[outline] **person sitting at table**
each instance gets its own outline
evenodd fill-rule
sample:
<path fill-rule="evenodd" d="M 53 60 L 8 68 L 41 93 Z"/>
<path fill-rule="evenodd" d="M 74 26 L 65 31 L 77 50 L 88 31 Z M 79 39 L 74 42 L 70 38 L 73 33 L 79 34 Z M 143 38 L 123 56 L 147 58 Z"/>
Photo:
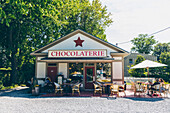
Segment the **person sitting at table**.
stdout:
<path fill-rule="evenodd" d="M 151 95 L 149 94 L 150 92 L 149 91 L 151 87 L 152 83 L 151 81 L 148 81 L 143 84 L 147 85 L 147 95 Z"/>
<path fill-rule="evenodd" d="M 52 80 L 48 77 L 46 77 L 45 80 L 45 86 L 44 84 L 45 91 L 50 92 L 52 92 L 55 86 L 54 85 L 51 81 Z"/>
<path fill-rule="evenodd" d="M 165 91 L 165 88 L 162 86 L 165 84 L 163 79 L 161 78 L 159 78 L 160 86 L 161 84 L 160 91 L 161 92 Z"/>
<path fill-rule="evenodd" d="M 50 78 L 48 77 L 46 77 L 45 81 L 45 85 L 52 83 L 51 82 Z"/>
<path fill-rule="evenodd" d="M 155 81 L 157 81 L 151 86 L 154 86 L 158 84 L 160 84 L 159 79 L 157 77 Z"/>
<path fill-rule="evenodd" d="M 153 91 L 156 90 L 154 87 L 155 86 L 159 84 L 160 84 L 159 80 L 160 79 L 156 78 L 156 82 L 153 84 L 152 84 L 150 89 L 148 90 L 151 90 L 151 94 L 153 94 Z"/>
<path fill-rule="evenodd" d="M 164 80 L 161 78 L 159 78 L 159 80 L 160 84 L 164 84 Z"/>

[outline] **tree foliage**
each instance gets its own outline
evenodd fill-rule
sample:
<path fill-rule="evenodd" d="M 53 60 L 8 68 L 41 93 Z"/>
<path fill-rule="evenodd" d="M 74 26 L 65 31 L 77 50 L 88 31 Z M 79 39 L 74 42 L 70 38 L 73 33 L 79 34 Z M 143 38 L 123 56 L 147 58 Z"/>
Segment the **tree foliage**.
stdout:
<path fill-rule="evenodd" d="M 128 72 L 132 77 L 143 77 L 141 76 L 145 75 L 145 69 L 129 69 Z M 138 64 L 145 60 L 145 58 L 141 55 L 137 55 L 137 57 L 135 61 L 135 64 L 133 65 L 130 66 L 133 67 L 133 66 Z"/>
<path fill-rule="evenodd" d="M 162 52 L 160 56 L 160 60 L 159 61 L 164 64 L 167 64 L 168 66 L 163 68 L 164 70 L 164 74 L 168 75 L 170 80 L 170 51 L 168 52 Z"/>
<path fill-rule="evenodd" d="M 91 4 L 88 0 L 45 0 L 32 0 L 34 1 L 26 0 L 1 0 L 0 5 L 0 32 L 1 36 L 0 45 L 1 52 L 0 59 L 5 59 L 0 66 L 7 67 L 11 67 L 12 69 L 11 75 L 10 77 L 11 83 L 17 82 L 25 82 L 33 76 L 35 72 L 35 57 L 31 56 L 30 57 L 30 53 L 43 46 L 55 40 L 60 37 L 69 33 L 77 29 L 81 29 L 87 32 L 104 40 L 106 40 L 105 31 L 106 27 L 110 25 L 112 21 L 110 17 L 110 13 L 108 13 L 106 7 L 102 6 L 99 0 L 93 0 Z"/>
<path fill-rule="evenodd" d="M 169 81 L 170 83 L 170 43 L 158 43 L 158 44 L 154 46 L 153 55 L 154 55 L 158 58 L 156 59 L 161 63 L 169 65 L 165 67 L 160 67 L 155 69 L 151 69 L 151 71 L 155 76 L 155 77 L 159 78 L 163 78 L 165 81 Z"/>
<path fill-rule="evenodd" d="M 163 78 L 166 82 L 170 82 L 170 52 L 163 52 L 165 53 L 162 52 L 159 58 L 159 62 L 167 65 L 167 66 L 154 68 L 150 68 L 150 76 L 157 78 Z"/>
<path fill-rule="evenodd" d="M 105 32 L 106 28 L 107 27 L 113 22 L 111 18 L 110 17 L 111 14 L 107 12 L 106 6 L 103 7 L 99 0 L 93 0 L 91 5 L 90 0 L 76 0 L 72 1 L 68 0 L 61 0 L 62 5 L 63 3 L 62 8 L 57 8 L 63 13 L 60 13 L 59 19 L 66 22 L 66 24 L 63 24 L 60 31 L 62 36 L 63 36 L 77 29 L 81 29 L 87 32 L 104 40 L 106 40 L 106 36 L 104 32 Z"/>
<path fill-rule="evenodd" d="M 135 61 L 135 65 L 139 64 L 140 63 L 146 59 L 141 55 L 137 55 L 137 57 Z"/>
<path fill-rule="evenodd" d="M 53 1 L 43 1 L 37 0 L 33 1 L 25 0 L 9 0 L 5 1 L 1 1 L 0 16 L 0 22 L 1 20 L 0 28 L 1 39 L 0 44 L 5 52 L 3 52 L 3 53 L 8 60 L 7 66 L 11 66 L 12 70 L 11 83 L 13 82 L 17 82 L 16 80 L 22 72 L 20 73 L 21 70 L 23 65 L 32 65 L 27 67 L 35 67 L 31 64 L 34 64 L 34 58 L 31 57 L 33 56 L 29 56 L 29 53 L 34 50 L 40 46 L 42 42 L 46 41 L 48 38 L 48 43 L 53 31 L 52 29 L 54 28 L 53 24 L 57 25 L 57 22 L 55 18 L 57 18 L 57 11 L 53 5 L 56 3 Z M 32 70 L 32 68 L 31 68 L 27 70 Z M 44 39 L 45 37 L 46 35 L 46 39 Z"/>
<path fill-rule="evenodd" d="M 170 42 L 168 43 L 158 43 L 158 44 L 154 46 L 153 54 L 155 57 L 156 55 L 159 61 L 159 56 L 160 58 L 161 53 L 170 52 Z"/>
<path fill-rule="evenodd" d="M 151 52 L 152 50 L 153 52 L 153 45 L 157 43 L 157 42 L 153 37 L 155 36 L 150 36 L 150 37 L 146 34 L 139 34 L 138 37 L 137 37 L 132 40 L 131 41 L 133 45 L 133 48 L 132 46 L 131 50 L 139 53 L 150 54 Z"/>

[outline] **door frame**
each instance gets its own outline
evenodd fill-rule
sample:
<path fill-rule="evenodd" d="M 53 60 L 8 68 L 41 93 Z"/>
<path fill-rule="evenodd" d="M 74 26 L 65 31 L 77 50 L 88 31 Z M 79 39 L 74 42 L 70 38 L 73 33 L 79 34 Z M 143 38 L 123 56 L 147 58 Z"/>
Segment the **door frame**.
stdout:
<path fill-rule="evenodd" d="M 93 85 L 93 83 L 96 81 L 94 80 L 95 74 L 95 66 L 86 66 L 85 69 L 85 89 L 93 89 Z M 93 81 L 92 83 L 87 83 L 90 84 L 92 85 L 92 87 L 90 88 L 86 88 L 87 86 L 86 79 L 87 81 L 87 75 L 86 77 L 87 69 L 89 68 L 93 69 L 93 79 L 92 77 Z"/>

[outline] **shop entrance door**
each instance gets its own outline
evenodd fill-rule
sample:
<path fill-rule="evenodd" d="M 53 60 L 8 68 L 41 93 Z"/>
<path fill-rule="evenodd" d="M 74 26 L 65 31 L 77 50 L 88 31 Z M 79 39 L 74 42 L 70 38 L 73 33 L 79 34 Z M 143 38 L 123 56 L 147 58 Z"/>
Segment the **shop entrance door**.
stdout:
<path fill-rule="evenodd" d="M 52 82 L 55 82 L 57 74 L 57 67 L 48 67 L 48 72 L 47 76 L 51 79 Z"/>
<path fill-rule="evenodd" d="M 85 67 L 85 89 L 93 89 L 93 80 L 95 76 L 94 71 L 94 67 Z"/>

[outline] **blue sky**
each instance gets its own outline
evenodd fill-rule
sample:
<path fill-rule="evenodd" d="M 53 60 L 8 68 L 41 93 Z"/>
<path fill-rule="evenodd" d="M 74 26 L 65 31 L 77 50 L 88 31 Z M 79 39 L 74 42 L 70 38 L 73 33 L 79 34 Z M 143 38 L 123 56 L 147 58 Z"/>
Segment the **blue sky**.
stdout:
<path fill-rule="evenodd" d="M 103 6 L 106 5 L 108 10 L 112 15 L 111 18 L 112 18 L 114 22 L 106 29 L 106 33 L 107 39 L 109 42 L 113 44 L 120 43 L 132 40 L 133 38 L 138 36 L 138 34 L 151 34 L 163 29 L 170 27 L 170 0 L 101 0 Z M 170 42 L 170 29 L 165 30 L 165 31 L 155 34 L 154 37 L 157 41 L 162 43 L 166 42 Z M 133 44 L 129 43 L 124 43 L 126 44 L 119 44 L 118 46 L 125 50 L 129 51 Z"/>

